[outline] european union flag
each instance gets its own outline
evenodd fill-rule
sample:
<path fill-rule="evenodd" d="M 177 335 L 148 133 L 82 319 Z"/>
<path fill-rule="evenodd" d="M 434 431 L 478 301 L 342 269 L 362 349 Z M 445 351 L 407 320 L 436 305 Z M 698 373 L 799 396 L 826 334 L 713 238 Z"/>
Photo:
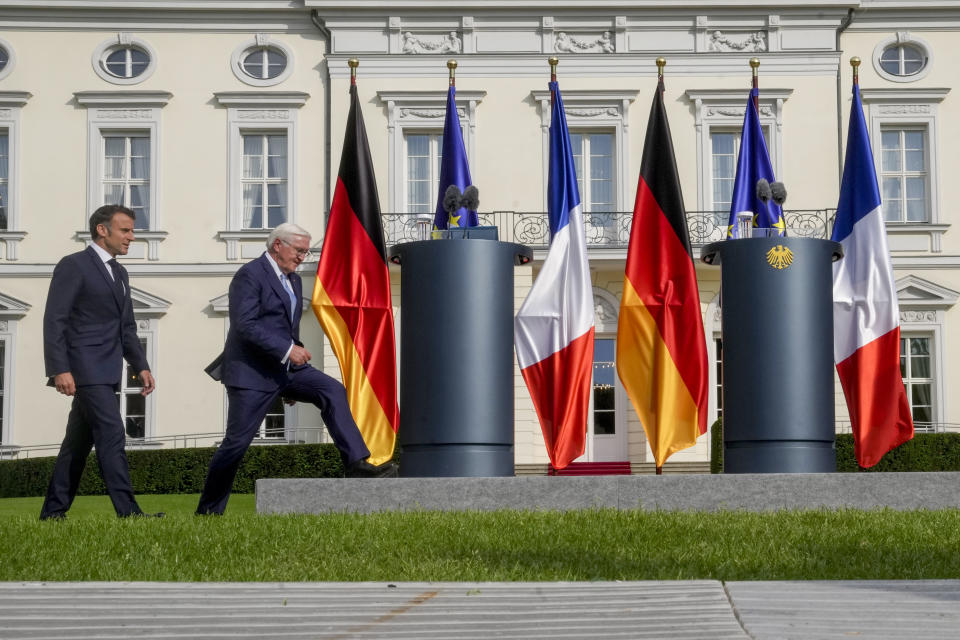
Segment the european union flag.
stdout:
<path fill-rule="evenodd" d="M 455 99 L 455 86 L 450 86 L 448 92 L 444 129 L 438 194 L 434 226 L 435 229 L 446 229 L 452 227 L 469 227 L 478 225 L 477 212 L 461 208 L 452 214 L 448 214 L 443 207 L 444 194 L 450 185 L 455 185 L 462 191 L 472 184 Z"/>
<path fill-rule="evenodd" d="M 746 107 L 728 225 L 727 238 L 738 238 L 737 218 L 739 214 L 748 212 L 753 214 L 753 228 L 774 228 L 779 236 L 785 235 L 785 227 L 781 207 L 772 201 L 765 202 L 757 196 L 757 183 L 761 178 L 771 182 L 775 181 L 774 174 L 760 123 L 755 101 L 759 94 L 758 88 L 753 88 L 750 93 Z"/>

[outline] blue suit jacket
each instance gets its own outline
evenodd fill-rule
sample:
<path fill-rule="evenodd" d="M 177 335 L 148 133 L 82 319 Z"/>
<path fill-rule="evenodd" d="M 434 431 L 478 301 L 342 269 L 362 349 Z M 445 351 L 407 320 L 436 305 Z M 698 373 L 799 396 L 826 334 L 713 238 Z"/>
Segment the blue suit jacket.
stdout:
<path fill-rule="evenodd" d="M 288 367 L 282 361 L 292 343 L 302 346 L 299 338 L 302 286 L 301 278 L 295 273 L 288 275 L 297 300 L 296 310 L 292 313 L 290 299 L 265 254 L 240 268 L 233 278 L 229 290 L 229 308 L 230 326 L 223 354 L 222 369 L 222 381 L 224 385 L 263 391 L 273 391 L 288 382 Z"/>
<path fill-rule="evenodd" d="M 137 336 L 127 272 L 121 265 L 120 270 L 125 292 L 122 296 L 117 289 L 108 268 L 91 246 L 83 251 L 66 256 L 55 267 L 49 289 L 43 321 L 45 370 L 48 378 L 69 371 L 78 386 L 97 384 L 119 385 L 123 372 L 123 358 L 138 372 L 150 368 Z"/>

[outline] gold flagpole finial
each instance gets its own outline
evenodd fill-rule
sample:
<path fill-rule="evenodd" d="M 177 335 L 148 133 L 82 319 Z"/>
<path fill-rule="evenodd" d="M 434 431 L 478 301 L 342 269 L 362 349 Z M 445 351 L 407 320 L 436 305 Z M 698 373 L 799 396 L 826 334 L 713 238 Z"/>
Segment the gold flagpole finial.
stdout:
<path fill-rule="evenodd" d="M 754 57 L 749 60 L 749 64 L 752 70 L 753 75 L 755 78 L 758 74 L 758 69 L 760 65 L 760 58 Z"/>
<path fill-rule="evenodd" d="M 359 65 L 359 58 L 350 58 L 348 61 L 348 65 L 350 69 L 351 84 L 356 84 L 356 78 L 357 68 Z"/>
<path fill-rule="evenodd" d="M 857 56 L 852 56 L 850 62 L 853 72 L 853 78 L 854 84 L 858 84 L 859 80 L 859 76 L 858 69 L 861 63 L 861 59 Z"/>
<path fill-rule="evenodd" d="M 556 69 L 559 62 L 559 57 L 553 56 L 548 59 L 551 71 L 551 81 L 554 82 L 556 81 Z"/>
<path fill-rule="evenodd" d="M 662 80 L 664 68 L 667 62 L 665 57 L 658 57 L 656 60 L 656 64 L 658 68 L 658 78 Z"/>
<path fill-rule="evenodd" d="M 458 65 L 457 61 L 453 59 L 449 59 L 446 64 L 449 70 L 449 86 L 455 86 L 455 71 Z"/>

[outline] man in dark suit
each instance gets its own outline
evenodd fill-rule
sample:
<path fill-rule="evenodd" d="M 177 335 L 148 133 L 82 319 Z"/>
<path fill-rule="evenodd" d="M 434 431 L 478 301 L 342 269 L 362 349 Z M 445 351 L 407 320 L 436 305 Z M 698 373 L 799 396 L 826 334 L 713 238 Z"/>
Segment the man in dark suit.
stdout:
<path fill-rule="evenodd" d="M 288 401 L 310 402 L 319 408 L 323 419 L 341 455 L 348 477 L 383 477 L 396 475 L 396 466 L 392 461 L 376 467 L 366 461 L 369 453 L 351 413 L 343 385 L 309 365 L 311 355 L 298 338 L 302 308 L 302 283 L 295 271 L 310 250 L 310 234 L 296 224 L 284 223 L 275 228 L 268 237 L 266 253 L 237 270 L 229 289 L 229 308 L 230 326 L 221 362 L 221 381 L 227 387 L 228 411 L 226 435 L 212 459 L 197 511 L 201 515 L 218 515 L 224 512 L 235 475 L 242 458 L 272 404 L 280 397 Z"/>
<path fill-rule="evenodd" d="M 134 497 L 125 450 L 125 432 L 116 395 L 120 387 L 124 359 L 139 373 L 144 397 L 154 390 L 155 382 L 137 335 L 127 271 L 114 259 L 119 255 L 125 255 L 134 236 L 135 212 L 118 205 L 105 205 L 91 215 L 89 227 L 93 243 L 84 250 L 64 257 L 55 267 L 48 294 L 43 323 L 45 367 L 49 386 L 55 386 L 58 392 L 74 397 L 66 428 L 66 434 L 57 458 L 41 513 L 40 519 L 63 519 L 74 499 L 87 458 L 94 445 L 106 488 L 118 516 L 144 516 Z"/>

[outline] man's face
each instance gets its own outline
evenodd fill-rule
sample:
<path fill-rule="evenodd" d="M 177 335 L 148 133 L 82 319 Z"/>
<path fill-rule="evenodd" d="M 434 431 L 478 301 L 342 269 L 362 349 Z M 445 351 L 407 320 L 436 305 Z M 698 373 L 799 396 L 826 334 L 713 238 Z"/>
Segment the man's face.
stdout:
<path fill-rule="evenodd" d="M 309 238 L 304 236 L 294 236 L 289 240 L 275 239 L 272 254 L 280 270 L 285 274 L 290 274 L 299 266 L 309 252 Z"/>
<path fill-rule="evenodd" d="M 107 225 L 102 224 L 97 227 L 99 236 L 96 243 L 113 256 L 124 255 L 128 253 L 130 243 L 134 240 L 134 219 L 122 212 L 116 212 Z"/>

